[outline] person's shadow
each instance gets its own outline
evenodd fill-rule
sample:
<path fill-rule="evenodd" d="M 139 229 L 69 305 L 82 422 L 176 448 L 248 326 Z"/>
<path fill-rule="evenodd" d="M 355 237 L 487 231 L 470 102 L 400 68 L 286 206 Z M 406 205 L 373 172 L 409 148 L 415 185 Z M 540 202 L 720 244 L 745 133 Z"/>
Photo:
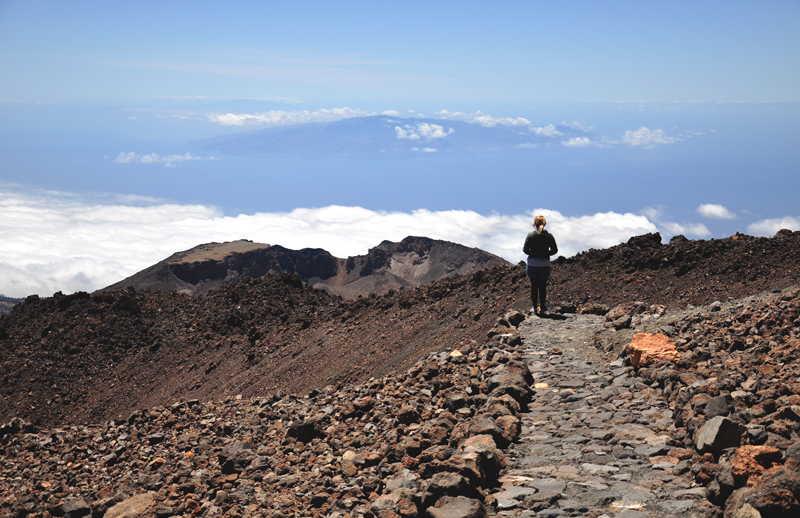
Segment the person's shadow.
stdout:
<path fill-rule="evenodd" d="M 556 320 L 565 320 L 569 317 L 559 314 L 553 313 L 548 313 L 543 315 L 538 315 L 539 318 L 542 318 Z"/>

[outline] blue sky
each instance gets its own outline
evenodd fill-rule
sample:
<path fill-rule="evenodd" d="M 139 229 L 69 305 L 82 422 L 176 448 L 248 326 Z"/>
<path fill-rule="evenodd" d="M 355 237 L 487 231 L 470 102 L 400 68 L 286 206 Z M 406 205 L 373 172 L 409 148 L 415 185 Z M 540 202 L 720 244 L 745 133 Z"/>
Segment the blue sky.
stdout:
<path fill-rule="evenodd" d="M 800 2 L 407 2 L 400 4 L 365 2 L 218 3 L 214 2 L 0 2 L 0 269 L 0 293 L 13 296 L 99 289 L 179 250 L 207 241 L 245 238 L 292 247 L 321 246 L 340 256 L 364 253 L 382 240 L 422 234 L 484 248 L 516 262 L 532 214 L 545 212 L 565 254 L 617 243 L 646 230 L 704 239 L 725 237 L 737 231 L 770 236 L 779 228 L 800 229 L 800 145 Z M 260 148 L 250 152 L 215 149 L 200 142 L 223 136 L 244 143 L 243 132 L 259 132 Z M 386 117 L 380 135 L 366 117 Z M 356 135 L 377 135 L 366 148 Z"/>
<path fill-rule="evenodd" d="M 3 1 L 0 13 L 3 66 L 15 71 L 2 79 L 3 96 L 17 97 L 98 99 L 196 96 L 379 101 L 501 102 L 514 101 L 778 101 L 798 101 L 798 3 L 793 1 L 755 2 L 491 2 L 268 2 L 34 2 Z"/>

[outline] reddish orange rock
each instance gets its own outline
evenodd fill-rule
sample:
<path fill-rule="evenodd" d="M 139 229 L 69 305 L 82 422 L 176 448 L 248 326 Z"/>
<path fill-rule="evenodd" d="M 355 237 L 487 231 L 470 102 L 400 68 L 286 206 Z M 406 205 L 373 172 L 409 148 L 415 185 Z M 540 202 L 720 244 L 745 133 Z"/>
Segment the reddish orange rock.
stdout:
<path fill-rule="evenodd" d="M 781 451 L 776 448 L 768 446 L 760 446 L 746 445 L 738 448 L 735 454 L 731 460 L 731 468 L 732 474 L 738 485 L 745 485 L 748 487 L 754 487 L 758 485 L 765 471 L 781 461 L 782 456 Z"/>
<path fill-rule="evenodd" d="M 378 464 L 384 458 L 377 452 L 371 451 L 373 452 L 368 452 L 364 454 L 364 458 L 367 466 L 373 466 Z"/>
<path fill-rule="evenodd" d="M 340 468 L 343 473 L 348 476 L 354 476 L 358 474 L 358 469 L 352 461 L 346 460 L 342 460 Z"/>
<path fill-rule="evenodd" d="M 665 335 L 655 335 L 648 333 L 638 333 L 634 337 L 628 347 L 630 353 L 632 365 L 636 368 L 663 360 L 676 361 L 680 356 L 673 340 Z"/>

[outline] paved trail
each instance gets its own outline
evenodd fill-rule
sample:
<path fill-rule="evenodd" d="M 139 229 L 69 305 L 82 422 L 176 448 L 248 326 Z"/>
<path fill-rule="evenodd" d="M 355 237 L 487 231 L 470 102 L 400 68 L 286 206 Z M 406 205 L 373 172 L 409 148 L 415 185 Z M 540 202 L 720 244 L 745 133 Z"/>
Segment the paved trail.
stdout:
<path fill-rule="evenodd" d="M 538 385 L 528 413 L 524 414 L 521 440 L 507 452 L 508 465 L 502 492 L 495 495 L 498 501 L 497 516 L 528 517 L 576 516 L 598 518 L 691 517 L 710 517 L 714 508 L 706 501 L 704 489 L 695 485 L 691 477 L 689 460 L 676 461 L 691 458 L 691 452 L 672 439 L 672 415 L 665 403 L 655 398 L 651 389 L 631 375 L 631 369 L 618 361 L 609 364 L 593 344 L 595 333 L 602 328 L 604 318 L 590 315 L 557 315 L 559 319 L 530 317 L 519 328 L 530 369 Z"/>

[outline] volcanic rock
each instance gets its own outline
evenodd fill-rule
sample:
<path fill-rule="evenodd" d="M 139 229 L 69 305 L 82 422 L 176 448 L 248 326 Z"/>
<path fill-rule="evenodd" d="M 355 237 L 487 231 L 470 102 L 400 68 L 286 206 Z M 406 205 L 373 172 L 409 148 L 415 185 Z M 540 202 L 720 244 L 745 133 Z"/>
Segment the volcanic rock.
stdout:
<path fill-rule="evenodd" d="M 4 426 L 7 432 L 0 440 L 0 508 L 43 515 L 45 506 L 55 502 L 51 513 L 82 517 L 101 512 L 108 516 L 275 516 L 287 514 L 337 516 L 337 512 L 381 517 L 448 516 L 486 516 L 482 501 L 487 489 L 495 486 L 504 460 L 492 437 L 475 434 L 467 423 L 477 423 L 501 433 L 514 428 L 525 401 L 511 399 L 518 390 L 504 387 L 501 380 L 520 384 L 521 374 L 511 374 L 516 349 L 489 342 L 470 345 L 470 354 L 454 357 L 446 351 L 430 353 L 403 373 L 390 374 L 338 389 L 329 386 L 302 397 L 277 394 L 263 398 L 230 397 L 216 402 L 183 401 L 134 412 L 128 418 L 37 433 L 23 433 L 25 423 Z M 449 412 L 446 390 L 470 385 L 473 378 L 475 390 L 460 409 L 478 417 L 460 422 L 462 433 L 455 433 L 457 417 Z M 393 418 L 401 408 L 416 407 L 416 422 L 403 423 Z M 498 404 L 508 411 L 497 418 L 502 428 L 487 411 Z M 437 375 L 427 379 L 419 373 L 435 364 Z M 494 377 L 493 390 L 502 394 L 489 397 L 487 380 Z M 103 461 L 111 452 L 118 457 L 113 465 Z M 481 359 L 490 356 L 505 359 L 505 364 Z M 27 454 L 37 452 L 33 463 Z"/>
<path fill-rule="evenodd" d="M 761 475 L 767 470 L 780 463 L 782 459 L 782 455 L 780 450 L 774 447 L 745 445 L 738 448 L 734 456 L 731 460 L 731 473 L 734 478 L 737 487 L 745 486 L 750 487 L 757 486 L 761 479 Z"/>
<path fill-rule="evenodd" d="M 630 353 L 631 363 L 636 369 L 646 365 L 664 360 L 669 361 L 676 361 L 679 357 L 674 341 L 670 338 L 664 335 L 655 335 L 648 333 L 638 333 L 633 338 L 628 347 Z"/>
<path fill-rule="evenodd" d="M 107 510 L 103 517 L 106 518 L 139 518 L 152 516 L 156 514 L 155 510 L 157 503 L 154 496 L 157 493 L 151 492 L 136 495 L 115 505 Z"/>
<path fill-rule="evenodd" d="M 707 403 L 705 413 L 707 420 L 719 416 L 727 417 L 735 408 L 733 400 L 730 394 L 726 394 L 710 398 Z"/>
<path fill-rule="evenodd" d="M 718 416 L 707 421 L 700 430 L 696 441 L 697 449 L 702 452 L 720 452 L 722 449 L 739 446 L 741 437 L 739 430 L 736 424 L 732 421 L 724 417 Z"/>
<path fill-rule="evenodd" d="M 485 509 L 480 501 L 475 499 L 471 499 L 461 496 L 455 497 L 443 497 L 437 502 L 436 506 L 428 509 L 426 516 L 430 518 L 485 518 L 487 515 Z"/>
<path fill-rule="evenodd" d="M 87 502 L 82 498 L 69 498 L 62 504 L 61 509 L 64 514 L 64 518 L 79 518 L 91 514 L 91 508 Z"/>

